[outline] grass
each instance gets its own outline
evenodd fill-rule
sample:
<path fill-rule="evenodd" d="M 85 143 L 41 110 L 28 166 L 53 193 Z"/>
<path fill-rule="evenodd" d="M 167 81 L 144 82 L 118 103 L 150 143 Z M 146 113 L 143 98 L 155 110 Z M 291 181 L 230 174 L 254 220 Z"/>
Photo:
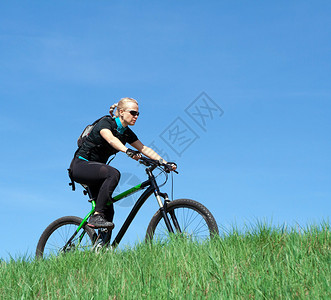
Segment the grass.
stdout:
<path fill-rule="evenodd" d="M 77 252 L 44 260 L 35 260 L 31 258 L 25 258 L 0 264 L 0 299 L 331 299 L 330 286 L 330 226 L 326 223 L 319 226 L 312 226 L 304 230 L 273 228 L 261 223 L 242 234 L 235 229 L 225 236 L 199 244 L 178 238 L 173 238 L 168 243 L 139 244 L 132 248 L 97 254 L 89 252 L 81 253 Z"/>

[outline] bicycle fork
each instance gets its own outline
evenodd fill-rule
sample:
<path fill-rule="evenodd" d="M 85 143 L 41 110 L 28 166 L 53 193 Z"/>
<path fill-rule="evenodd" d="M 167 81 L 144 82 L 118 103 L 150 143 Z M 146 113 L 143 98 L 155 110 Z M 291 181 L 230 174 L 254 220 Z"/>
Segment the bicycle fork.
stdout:
<path fill-rule="evenodd" d="M 163 219 L 169 232 L 174 233 L 174 230 L 167 214 L 168 213 L 167 209 L 167 205 L 170 201 L 168 195 L 165 193 L 160 192 L 159 188 L 157 184 L 154 176 L 151 171 L 148 168 L 146 171 L 148 175 L 151 184 L 154 190 L 154 194 L 160 207 L 160 211 Z M 176 230 L 176 232 L 181 232 L 178 221 L 176 217 L 174 212 L 173 211 L 169 213 L 170 215 Z M 161 197 L 164 198 L 164 205 L 162 202 Z"/>
<path fill-rule="evenodd" d="M 163 193 L 156 189 L 155 191 L 154 189 L 154 194 L 160 207 L 160 211 L 163 219 L 169 232 L 173 233 L 175 232 L 171 224 L 168 214 L 168 212 L 170 216 L 173 224 L 175 228 L 176 232 L 180 233 L 182 232 L 180 228 L 179 224 L 174 211 L 168 211 L 167 209 L 167 205 L 170 201 L 168 197 L 167 193 Z M 164 205 L 162 202 L 160 197 L 164 198 Z"/>

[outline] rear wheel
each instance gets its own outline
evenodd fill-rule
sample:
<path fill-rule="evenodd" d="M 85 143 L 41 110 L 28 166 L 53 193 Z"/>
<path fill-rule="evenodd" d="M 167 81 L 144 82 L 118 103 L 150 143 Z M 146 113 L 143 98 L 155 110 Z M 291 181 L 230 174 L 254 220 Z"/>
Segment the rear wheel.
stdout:
<path fill-rule="evenodd" d="M 71 252 L 77 250 L 81 251 L 90 250 L 93 246 L 94 240 L 95 242 L 97 236 L 94 230 L 85 224 L 78 232 L 76 231 L 83 220 L 81 218 L 73 216 L 67 216 L 58 219 L 51 223 L 45 230 L 42 234 L 39 240 L 36 251 L 36 258 L 46 258 L 50 256 L 56 256 L 63 253 Z"/>
<path fill-rule="evenodd" d="M 213 216 L 207 208 L 198 202 L 188 199 L 178 199 L 167 203 L 167 209 L 166 207 L 168 217 L 174 232 L 192 240 L 193 241 L 201 242 L 215 235 L 219 235 L 218 226 Z M 150 240 L 152 239 L 162 241 L 168 239 L 169 235 L 169 232 L 159 209 L 155 214 L 151 220 L 147 229 L 146 240 Z"/>

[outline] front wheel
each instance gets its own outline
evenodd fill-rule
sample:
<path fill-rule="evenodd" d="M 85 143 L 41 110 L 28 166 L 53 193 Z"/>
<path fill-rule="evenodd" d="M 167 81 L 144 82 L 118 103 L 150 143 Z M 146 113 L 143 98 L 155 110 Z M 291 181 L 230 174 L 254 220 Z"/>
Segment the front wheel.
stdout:
<path fill-rule="evenodd" d="M 46 258 L 50 256 L 56 256 L 62 253 L 70 252 L 76 250 L 88 250 L 92 248 L 93 244 L 96 239 L 96 235 L 95 231 L 86 224 L 78 231 L 77 230 L 82 222 L 83 221 L 81 218 L 73 216 L 67 216 L 58 219 L 51 223 L 45 230 L 42 234 L 39 240 L 36 251 L 36 258 Z"/>
<path fill-rule="evenodd" d="M 178 199 L 167 203 L 166 207 L 167 215 L 168 217 L 174 232 L 195 241 L 201 242 L 215 235 L 219 235 L 218 226 L 213 216 L 207 208 L 198 202 L 188 199 Z M 154 239 L 163 241 L 169 237 L 169 232 L 163 218 L 160 210 L 158 210 L 151 220 L 148 226 L 146 236 L 146 240 Z"/>

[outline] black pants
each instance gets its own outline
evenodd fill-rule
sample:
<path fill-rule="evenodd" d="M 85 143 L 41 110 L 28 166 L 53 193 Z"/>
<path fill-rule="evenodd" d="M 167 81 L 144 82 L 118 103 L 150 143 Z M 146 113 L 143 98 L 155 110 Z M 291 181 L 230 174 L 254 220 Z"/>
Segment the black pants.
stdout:
<path fill-rule="evenodd" d="M 82 184 L 86 184 L 90 188 L 92 195 L 96 200 L 96 204 L 95 211 L 104 214 L 107 220 L 113 221 L 114 212 L 113 203 L 109 207 L 107 203 L 111 198 L 113 192 L 118 184 L 120 177 L 120 172 L 116 169 L 108 165 L 102 163 L 90 161 L 86 161 L 75 157 L 72 161 L 70 167 L 72 175 L 73 180 Z"/>

